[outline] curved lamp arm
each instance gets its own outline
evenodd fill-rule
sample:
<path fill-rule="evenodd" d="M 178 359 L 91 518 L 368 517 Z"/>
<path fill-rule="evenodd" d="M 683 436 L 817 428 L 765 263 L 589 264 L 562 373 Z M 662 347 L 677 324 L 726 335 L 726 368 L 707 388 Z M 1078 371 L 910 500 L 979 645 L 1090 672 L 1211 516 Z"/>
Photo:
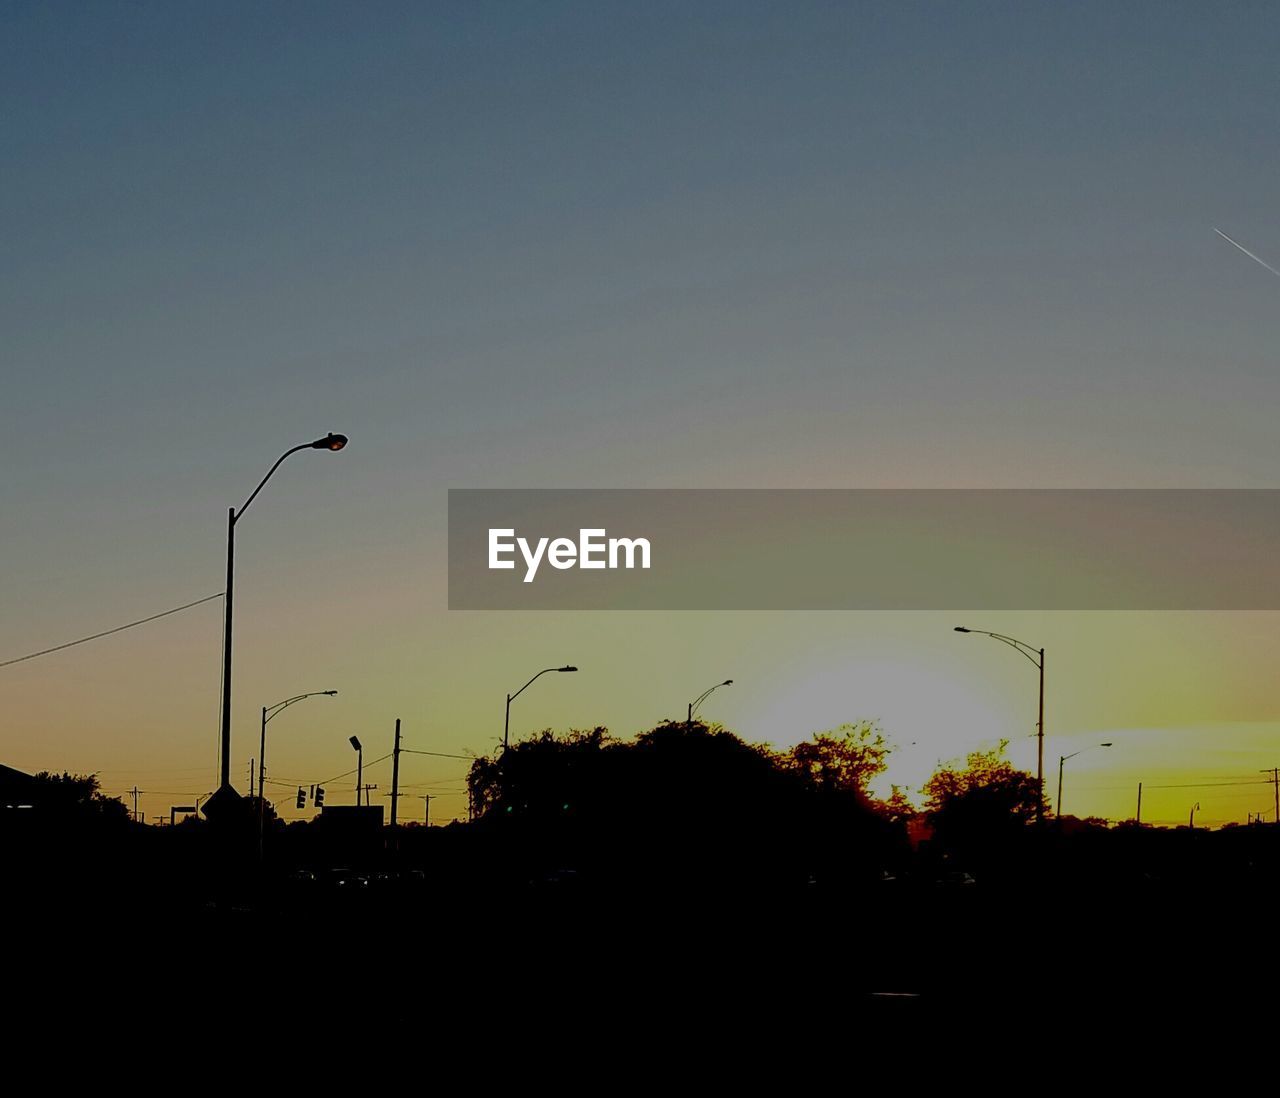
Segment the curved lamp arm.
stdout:
<path fill-rule="evenodd" d="M 244 503 L 232 516 L 232 522 L 237 521 L 256 497 L 267 482 L 287 457 L 301 450 L 308 449 L 325 449 L 335 452 L 344 448 L 348 441 L 347 436 L 330 432 L 325 437 L 306 444 L 297 445 L 288 450 L 278 459 Z"/>
<path fill-rule="evenodd" d="M 542 675 L 551 672 L 574 672 L 579 669 L 575 666 L 564 666 L 562 667 L 553 667 L 544 669 L 536 674 L 518 690 L 513 694 L 508 694 L 508 702 L 512 701 L 538 678 Z"/>
<path fill-rule="evenodd" d="M 689 710 L 690 720 L 704 700 L 717 689 L 723 686 L 732 685 L 734 681 L 730 679 L 714 685 L 704 692 L 690 704 Z"/>
<path fill-rule="evenodd" d="M 1042 668 L 1042 651 L 1027 643 L 1007 635 L 983 630 L 977 630 L 958 626 L 953 629 L 957 632 L 984 635 L 1012 647 L 1027 658 L 1038 668 Z"/>
<path fill-rule="evenodd" d="M 304 693 L 290 698 L 271 706 L 264 707 L 264 723 L 269 721 L 276 715 L 292 704 L 313 696 L 336 696 L 338 692 L 334 690 Z"/>

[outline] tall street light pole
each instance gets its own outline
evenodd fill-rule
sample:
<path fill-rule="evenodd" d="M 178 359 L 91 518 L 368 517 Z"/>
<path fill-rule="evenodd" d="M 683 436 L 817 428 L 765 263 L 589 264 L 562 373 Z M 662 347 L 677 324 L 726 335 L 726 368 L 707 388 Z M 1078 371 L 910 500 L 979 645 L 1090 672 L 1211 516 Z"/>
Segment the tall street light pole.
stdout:
<path fill-rule="evenodd" d="M 577 666 L 563 666 L 544 669 L 536 674 L 518 690 L 513 694 L 506 695 L 506 713 L 504 727 L 503 748 L 504 754 L 509 745 L 509 722 L 511 702 L 542 675 L 551 672 L 565 673 L 578 671 Z"/>
<path fill-rule="evenodd" d="M 361 806 L 362 764 L 363 766 L 362 745 L 357 736 L 353 735 L 348 738 L 353 748 L 358 754 L 358 761 L 356 791 L 357 797 L 357 807 Z"/>
<path fill-rule="evenodd" d="M 1039 794 L 1036 817 L 1038 825 L 1043 823 L 1044 795 L 1044 778 L 1043 773 L 1044 751 L 1044 684 L 1045 650 L 1041 648 L 1037 649 L 1026 643 L 1009 636 L 988 631 L 971 629 L 959 626 L 953 630 L 959 633 L 984 635 L 1008 645 L 1030 660 L 1039 670 L 1039 699 L 1037 729 L 1038 748 L 1037 769 L 1037 787 Z"/>
<path fill-rule="evenodd" d="M 1114 745 L 1110 742 L 1099 743 L 1064 756 L 1060 756 L 1058 789 L 1055 807 L 1056 815 L 1060 822 L 1062 818 L 1062 796 L 1064 763 L 1068 760 L 1094 747 L 1109 748 Z"/>
<path fill-rule="evenodd" d="M 258 819 L 259 841 L 259 859 L 263 859 L 264 849 L 264 788 L 263 784 L 265 773 L 265 736 L 267 723 L 286 708 L 305 699 L 317 696 L 336 696 L 337 690 L 312 692 L 292 697 L 274 705 L 263 707 L 260 740 L 260 751 L 258 759 Z"/>
<path fill-rule="evenodd" d="M 232 684 L 232 644 L 234 588 L 234 553 L 236 524 L 271 477 L 287 457 L 301 450 L 308 449 L 341 451 L 349 442 L 345 435 L 330 433 L 323 438 L 293 447 L 281 455 L 241 507 L 228 512 L 227 565 L 224 610 L 223 684 L 220 741 L 221 753 L 220 786 L 204 807 L 207 815 L 211 806 L 240 799 L 230 783 L 231 748 L 230 741 Z"/>
<path fill-rule="evenodd" d="M 716 684 L 705 691 L 690 703 L 688 703 L 687 716 L 687 725 L 691 726 L 693 721 L 694 716 L 698 708 L 705 699 L 719 687 L 733 685 L 733 680 L 730 679 Z"/>

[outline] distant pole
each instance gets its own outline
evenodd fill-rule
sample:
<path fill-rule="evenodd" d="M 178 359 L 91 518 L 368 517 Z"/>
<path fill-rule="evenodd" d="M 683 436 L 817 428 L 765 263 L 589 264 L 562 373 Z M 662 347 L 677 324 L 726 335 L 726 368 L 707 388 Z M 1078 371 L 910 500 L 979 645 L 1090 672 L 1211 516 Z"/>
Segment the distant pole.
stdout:
<path fill-rule="evenodd" d="M 133 812 L 134 822 L 137 823 L 144 822 L 138 814 L 138 799 L 139 791 L 135 783 L 135 785 L 132 790 L 133 806 Z"/>
<path fill-rule="evenodd" d="M 361 806 L 362 774 L 362 748 L 358 753 L 357 781 L 356 785 L 357 799 L 357 807 Z"/>
<path fill-rule="evenodd" d="M 266 728 L 268 707 L 264 706 L 261 712 L 260 748 L 259 757 L 261 764 L 259 768 L 258 785 L 258 790 L 259 798 L 261 801 L 263 794 L 263 779 L 265 775 L 265 734 Z"/>
<path fill-rule="evenodd" d="M 1261 772 L 1271 774 L 1270 782 L 1274 785 L 1276 820 L 1280 824 L 1280 768 L 1263 769 Z"/>
<path fill-rule="evenodd" d="M 258 842 L 259 863 L 265 862 L 265 804 L 263 786 L 265 774 L 265 738 L 268 707 L 264 706 L 261 711 L 260 742 L 259 758 L 261 762 L 258 773 L 258 802 L 257 806 Z"/>
<path fill-rule="evenodd" d="M 250 760 L 250 771 L 249 796 L 252 797 L 255 789 L 255 761 L 252 757 Z"/>
<path fill-rule="evenodd" d="M 397 717 L 395 725 L 395 735 L 393 751 L 393 771 L 392 780 L 390 825 L 395 828 L 397 822 L 397 807 L 399 792 L 398 776 L 401 747 L 401 720 Z"/>
<path fill-rule="evenodd" d="M 1045 648 L 1040 648 L 1039 653 L 1039 708 L 1037 725 L 1038 729 L 1038 748 L 1037 781 L 1040 795 L 1040 799 L 1037 805 L 1037 823 L 1043 823 L 1044 799 L 1044 781 L 1043 772 L 1044 750 L 1044 696 L 1045 674 Z"/>
<path fill-rule="evenodd" d="M 429 814 L 430 811 L 429 806 L 432 795 L 424 795 L 424 825 L 430 827 Z"/>
<path fill-rule="evenodd" d="M 1063 817 L 1062 807 L 1063 774 L 1065 761 L 1073 758 L 1082 753 L 1091 749 L 1087 747 L 1068 755 L 1060 756 L 1058 790 L 1056 804 L 1056 815 L 1060 825 Z M 1113 746 L 1110 741 L 1094 745 L 1103 748 L 1109 748 Z"/>
<path fill-rule="evenodd" d="M 233 506 L 228 512 L 228 524 L 226 582 L 224 592 L 224 640 L 221 725 L 220 730 L 220 788 L 229 786 L 231 751 L 232 625 L 234 586 L 234 557 L 236 510 Z"/>
<path fill-rule="evenodd" d="M 1140 825 L 1141 821 L 1142 793 L 1143 791 L 1143 782 L 1138 782 L 1137 811 L 1135 821 L 1136 824 Z"/>
<path fill-rule="evenodd" d="M 266 769 L 265 762 L 265 736 L 267 723 L 290 706 L 312 697 L 321 696 L 336 696 L 337 690 L 327 691 L 311 692 L 293 696 L 273 705 L 263 707 L 261 712 L 260 745 L 258 760 L 258 793 L 257 816 L 259 862 L 263 861 L 265 856 L 265 806 L 264 783 Z M 310 794 L 314 800 L 314 785 Z"/>
<path fill-rule="evenodd" d="M 504 755 L 509 746 L 509 722 L 511 702 L 527 689 L 535 681 L 544 674 L 551 672 L 576 672 L 578 667 L 570 665 L 560 667 L 546 668 L 536 674 L 517 691 L 506 695 L 506 712 L 504 724 L 503 749 Z"/>
<path fill-rule="evenodd" d="M 1195 812 L 1200 806 L 1198 802 L 1191 809 L 1189 820 L 1189 829 L 1194 830 L 1194 818 Z"/>
<path fill-rule="evenodd" d="M 1037 727 L 1038 753 L 1037 762 L 1037 788 L 1039 796 L 1036 813 L 1036 821 L 1038 825 L 1043 824 L 1044 818 L 1045 787 L 1043 770 L 1044 754 L 1044 697 L 1045 675 L 1045 648 L 1037 649 L 1026 643 L 1010 636 L 989 631 L 957 626 L 953 631 L 965 634 L 981 634 L 1011 646 L 1038 667 L 1039 675 L 1039 697 Z"/>

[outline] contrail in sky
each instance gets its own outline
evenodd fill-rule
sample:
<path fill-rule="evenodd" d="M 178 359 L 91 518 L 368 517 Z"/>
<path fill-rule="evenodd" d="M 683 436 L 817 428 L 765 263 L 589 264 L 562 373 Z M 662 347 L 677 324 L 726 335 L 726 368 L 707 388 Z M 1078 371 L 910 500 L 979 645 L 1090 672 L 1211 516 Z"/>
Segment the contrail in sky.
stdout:
<path fill-rule="evenodd" d="M 1246 255 L 1275 275 L 1280 276 L 1280 271 L 1262 259 L 1254 253 L 1232 238 L 1220 230 L 1215 227 L 1213 231 Z"/>

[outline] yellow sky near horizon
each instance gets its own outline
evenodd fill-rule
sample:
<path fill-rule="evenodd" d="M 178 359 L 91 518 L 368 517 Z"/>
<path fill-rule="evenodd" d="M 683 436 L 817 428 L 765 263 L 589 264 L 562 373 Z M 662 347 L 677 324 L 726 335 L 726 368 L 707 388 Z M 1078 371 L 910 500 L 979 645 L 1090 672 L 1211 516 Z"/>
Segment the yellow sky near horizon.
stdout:
<path fill-rule="evenodd" d="M 877 720 L 894 749 L 885 779 L 916 792 L 935 766 L 1006 739 L 1013 762 L 1034 771 L 1037 670 L 1027 659 L 985 637 L 953 633 L 955 623 L 1005 632 L 1046 648 L 1046 788 L 1056 798 L 1059 756 L 1083 751 L 1065 765 L 1064 801 L 1069 814 L 1132 818 L 1138 781 L 1144 783 L 1143 820 L 1155 823 L 1182 823 L 1198 801 L 1197 824 L 1211 826 L 1273 811 L 1273 793 L 1260 770 L 1273 764 L 1280 721 L 1268 687 L 1267 653 L 1280 638 L 1280 613 L 675 613 L 455 612 L 433 617 L 430 630 L 381 599 L 357 614 L 353 600 L 343 614 L 305 602 L 287 626 L 247 601 L 237 617 L 233 778 L 243 792 L 257 747 L 260 706 L 306 690 L 338 689 L 340 694 L 295 705 L 269 726 L 267 777 L 285 819 L 311 815 L 293 808 L 293 786 L 335 778 L 356 765 L 347 736 L 360 735 L 378 799 L 390 789 L 390 764 L 373 762 L 390 751 L 395 717 L 402 718 L 406 748 L 460 755 L 492 751 L 501 736 L 504 698 L 539 668 L 575 662 L 579 674 L 544 676 L 512 705 L 512 734 L 604 724 L 623 737 L 683 714 L 688 700 L 724 677 L 736 681 L 712 695 L 699 714 L 751 740 L 782 747 L 846 721 Z M 0 760 L 19 769 L 96 771 L 113 794 L 139 785 L 144 813 L 151 818 L 215 786 L 221 609 L 217 602 L 147 626 L 0 671 L 4 715 Z M 402 760 L 402 782 L 409 797 L 431 793 L 433 822 L 463 815 L 466 760 L 414 754 Z M 327 804 L 354 800 L 354 777 L 342 777 L 327 786 Z M 402 805 L 404 819 L 421 819 L 421 800 Z"/>

